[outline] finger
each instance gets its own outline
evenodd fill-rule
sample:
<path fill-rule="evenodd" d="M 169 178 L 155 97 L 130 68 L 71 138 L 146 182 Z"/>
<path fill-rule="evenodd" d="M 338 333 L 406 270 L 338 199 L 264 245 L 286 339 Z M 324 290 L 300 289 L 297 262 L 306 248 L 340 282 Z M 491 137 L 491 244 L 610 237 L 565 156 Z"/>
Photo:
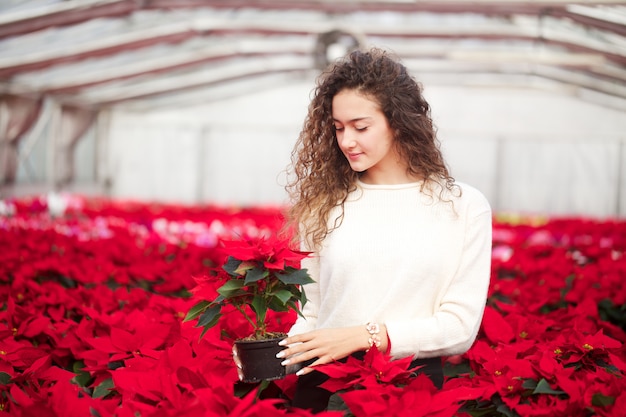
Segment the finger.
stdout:
<path fill-rule="evenodd" d="M 285 349 L 281 351 L 279 351 L 276 355 L 275 354 L 276 358 L 281 359 L 286 357 L 289 356 L 290 352 L 290 349 Z"/>
<path fill-rule="evenodd" d="M 280 346 L 288 346 L 291 344 L 295 343 L 294 338 L 295 340 L 296 336 L 291 336 L 293 337 L 288 337 L 282 340 L 277 344 Z"/>
<path fill-rule="evenodd" d="M 321 364 L 320 360 L 319 358 L 323 355 L 323 351 L 318 348 L 311 348 L 305 343 L 299 344 L 294 348 L 287 349 L 276 354 L 276 356 L 280 358 L 286 358 L 280 363 L 284 366 L 298 364 L 306 362 L 313 360 L 316 360 L 316 364 Z"/>
<path fill-rule="evenodd" d="M 276 357 L 280 359 L 287 358 L 292 356 L 297 355 L 310 349 L 309 345 L 305 344 L 301 342 L 297 342 L 292 344 L 291 344 L 286 348 L 276 354 Z"/>
<path fill-rule="evenodd" d="M 314 331 L 312 332 L 304 333 L 291 336 L 288 337 L 280 341 L 279 344 L 281 346 L 289 346 L 294 344 L 306 342 L 314 338 L 315 333 Z"/>
<path fill-rule="evenodd" d="M 291 365 L 287 365 L 285 368 L 286 375 L 287 374 L 296 374 L 299 370 L 303 368 L 304 367 L 300 364 L 295 364 Z"/>
<path fill-rule="evenodd" d="M 288 357 L 281 362 L 281 365 L 286 366 L 292 365 L 296 365 L 300 363 L 305 362 L 315 357 L 315 354 L 310 352 L 306 352 L 304 353 L 299 353 Z M 277 353 L 277 357 L 279 356 Z"/>
<path fill-rule="evenodd" d="M 319 357 L 318 357 L 319 358 L 310 364 L 304 367 L 297 372 L 296 373 L 297 376 L 305 375 L 314 371 L 316 366 L 327 364 L 335 361 L 331 358 Z M 316 357 L 314 354 L 313 357 Z"/>
<path fill-rule="evenodd" d="M 314 371 L 315 371 L 313 364 L 312 365 L 305 367 L 302 368 L 296 372 L 297 377 L 298 376 L 301 376 L 306 375 Z"/>
<path fill-rule="evenodd" d="M 242 364 L 240 359 L 238 355 L 236 347 L 233 347 L 232 352 L 233 361 L 234 361 L 238 368 L 242 368 Z"/>
<path fill-rule="evenodd" d="M 281 351 L 276 354 L 276 358 L 280 359 L 284 359 L 286 358 L 290 359 L 303 354 L 307 352 L 307 350 L 306 346 L 301 346 L 303 347 L 293 347 L 285 349 Z"/>

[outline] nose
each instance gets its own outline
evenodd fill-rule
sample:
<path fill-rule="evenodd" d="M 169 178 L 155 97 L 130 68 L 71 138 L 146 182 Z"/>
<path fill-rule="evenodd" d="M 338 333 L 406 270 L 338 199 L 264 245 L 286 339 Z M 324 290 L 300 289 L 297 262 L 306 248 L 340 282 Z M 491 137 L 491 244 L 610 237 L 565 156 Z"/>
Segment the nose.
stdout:
<path fill-rule="evenodd" d="M 346 149 L 353 149 L 356 145 L 356 141 L 354 133 L 348 128 L 344 128 L 343 131 L 337 133 L 337 138 L 339 142 L 340 147 Z"/>

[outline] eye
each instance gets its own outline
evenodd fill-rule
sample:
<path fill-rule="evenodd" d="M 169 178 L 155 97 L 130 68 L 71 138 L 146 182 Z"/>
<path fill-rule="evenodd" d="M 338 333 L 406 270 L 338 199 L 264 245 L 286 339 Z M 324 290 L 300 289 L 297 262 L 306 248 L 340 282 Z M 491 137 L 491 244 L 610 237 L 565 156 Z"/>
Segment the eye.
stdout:
<path fill-rule="evenodd" d="M 335 131 L 341 131 L 345 128 L 339 126 L 334 126 Z"/>
<path fill-rule="evenodd" d="M 359 131 L 363 131 L 367 130 L 368 127 L 367 126 L 365 127 L 356 127 L 356 130 Z"/>

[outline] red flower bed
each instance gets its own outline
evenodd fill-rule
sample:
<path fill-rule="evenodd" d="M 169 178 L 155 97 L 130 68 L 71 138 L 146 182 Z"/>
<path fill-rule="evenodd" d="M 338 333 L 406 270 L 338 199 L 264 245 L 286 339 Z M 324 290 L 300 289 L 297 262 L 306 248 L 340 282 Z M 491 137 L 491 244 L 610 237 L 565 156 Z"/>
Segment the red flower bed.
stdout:
<path fill-rule="evenodd" d="M 202 340 L 194 322 L 182 322 L 188 310 L 197 301 L 190 292 L 220 260 L 216 248 L 219 241 L 272 235 L 283 224 L 279 208 L 188 207 L 76 198 L 65 200 L 65 214 L 52 218 L 45 201 L 34 199 L 2 204 L 0 222 L 0 416 L 98 416 L 103 417 L 312 415 L 306 411 L 290 409 L 285 401 L 294 390 L 295 376 L 257 386 L 239 384 L 231 356 L 232 340 L 251 331 L 249 324 L 233 313 L 232 319 L 209 330 Z M 427 377 L 408 378 L 409 361 L 391 362 L 373 349 L 363 360 L 325 366 L 322 370 L 332 376 L 326 386 L 337 393 L 332 402 L 336 410 L 320 414 L 340 416 L 621 416 L 626 408 L 626 290 L 626 222 L 573 219 L 530 220 L 516 223 L 496 218 L 494 222 L 493 272 L 489 298 L 479 338 L 467 354 L 445 360 L 446 382 L 438 392 Z M 295 318 L 292 313 L 273 313 L 272 324 L 278 330 L 287 330 Z"/>

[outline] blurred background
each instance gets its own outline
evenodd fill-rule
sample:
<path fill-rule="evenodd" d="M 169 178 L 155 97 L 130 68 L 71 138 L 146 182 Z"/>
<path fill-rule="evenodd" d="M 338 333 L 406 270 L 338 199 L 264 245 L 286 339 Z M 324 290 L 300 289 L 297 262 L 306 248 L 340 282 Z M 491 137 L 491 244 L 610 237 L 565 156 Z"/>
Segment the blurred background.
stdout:
<path fill-rule="evenodd" d="M 355 47 L 379 46 L 397 53 L 423 87 L 453 176 L 482 190 L 496 211 L 532 214 L 626 217 L 626 1 L 437 1 L 126 0 L 0 0 L 0 199 L 54 192 L 190 204 L 255 205 L 284 205 L 284 170 L 303 122 L 317 75 L 328 63 Z"/>

